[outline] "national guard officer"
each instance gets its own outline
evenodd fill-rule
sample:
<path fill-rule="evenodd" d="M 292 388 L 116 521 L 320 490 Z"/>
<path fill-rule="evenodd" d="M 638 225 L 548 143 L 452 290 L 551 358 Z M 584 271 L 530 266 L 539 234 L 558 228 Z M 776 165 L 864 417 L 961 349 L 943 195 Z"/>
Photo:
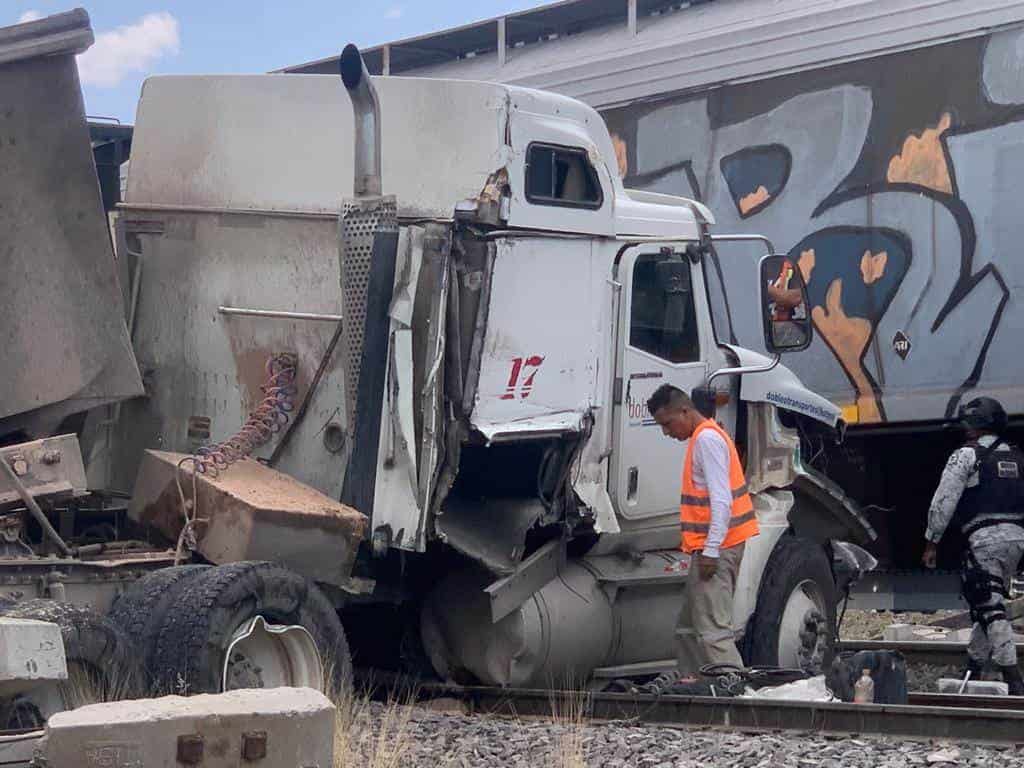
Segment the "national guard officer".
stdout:
<path fill-rule="evenodd" d="M 938 543 L 950 523 L 959 528 L 968 542 L 962 574 L 963 594 L 970 607 L 973 626 L 968 652 L 968 669 L 977 679 L 990 659 L 1000 668 L 1012 695 L 1024 695 L 1024 681 L 1018 668 L 1012 628 L 1004 606 L 1009 585 L 1024 555 L 1024 455 L 1019 448 L 1002 437 L 1007 425 L 1007 416 L 999 401 L 989 397 L 979 397 L 960 407 L 959 421 L 966 430 L 968 442 L 952 454 L 944 470 L 930 506 L 923 563 L 927 568 L 935 568 Z"/>

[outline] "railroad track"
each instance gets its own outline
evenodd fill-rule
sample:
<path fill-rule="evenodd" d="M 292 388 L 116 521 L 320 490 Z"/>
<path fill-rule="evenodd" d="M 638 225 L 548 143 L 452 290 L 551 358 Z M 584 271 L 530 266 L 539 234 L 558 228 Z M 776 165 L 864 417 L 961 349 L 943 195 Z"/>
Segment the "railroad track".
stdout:
<path fill-rule="evenodd" d="M 851 640 L 840 640 L 836 647 L 840 651 L 882 650 L 899 651 L 910 664 L 951 665 L 963 666 L 966 662 L 967 642 L 935 641 L 919 641 Z M 1019 657 L 1024 659 L 1024 643 L 1017 643 Z"/>
<path fill-rule="evenodd" d="M 418 699 L 454 698 L 462 702 L 470 713 L 526 717 L 548 717 L 572 704 L 582 707 L 589 721 L 766 732 L 778 731 L 844 735 L 882 735 L 913 739 L 963 741 L 985 743 L 1019 743 L 1024 735 L 1024 699 L 992 696 L 971 696 L 918 692 L 911 693 L 907 705 L 793 701 L 744 698 L 567 691 L 453 685 L 435 682 L 417 682 L 377 672 L 371 676 L 375 690 L 410 690 Z"/>
<path fill-rule="evenodd" d="M 463 702 L 471 713 L 547 717 L 573 699 L 584 702 L 586 716 L 592 721 L 717 728 L 747 731 L 777 731 L 895 736 L 914 739 L 938 739 L 998 743 L 1016 743 L 1024 740 L 1024 698 L 911 692 L 906 705 L 807 702 L 744 698 L 565 691 L 453 685 L 428 681 L 411 685 L 419 698 L 453 697 Z M 966 657 L 966 643 L 929 641 L 842 640 L 836 645 L 839 651 L 890 650 L 901 652 L 908 664 L 962 665 Z M 408 680 L 376 672 L 370 679 L 387 690 L 409 685 Z"/>
<path fill-rule="evenodd" d="M 425 698 L 454 697 L 465 703 L 471 713 L 547 717 L 568 701 L 579 700 L 589 721 L 683 727 L 720 728 L 747 731 L 782 731 L 847 735 L 884 735 L 915 739 L 1008 743 L 1020 742 L 1024 731 L 1024 701 L 1016 702 L 1006 697 L 970 696 L 922 693 L 912 694 L 908 705 L 833 703 L 697 696 L 649 695 L 434 685 L 419 686 L 417 694 Z"/>

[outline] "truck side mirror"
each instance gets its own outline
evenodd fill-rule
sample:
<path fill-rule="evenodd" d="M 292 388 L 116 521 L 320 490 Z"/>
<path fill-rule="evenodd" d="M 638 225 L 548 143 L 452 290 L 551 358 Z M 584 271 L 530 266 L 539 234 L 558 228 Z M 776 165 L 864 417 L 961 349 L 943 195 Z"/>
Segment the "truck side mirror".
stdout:
<path fill-rule="evenodd" d="M 762 258 L 760 265 L 761 305 L 766 349 L 772 353 L 792 352 L 806 349 L 811 343 L 813 333 L 806 286 L 799 268 L 785 256 L 771 255 Z"/>

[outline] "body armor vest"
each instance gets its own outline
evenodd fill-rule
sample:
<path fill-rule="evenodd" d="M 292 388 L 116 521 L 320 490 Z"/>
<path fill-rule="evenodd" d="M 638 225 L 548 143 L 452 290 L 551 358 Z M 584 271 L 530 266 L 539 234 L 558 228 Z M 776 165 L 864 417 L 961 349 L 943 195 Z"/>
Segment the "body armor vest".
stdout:
<path fill-rule="evenodd" d="M 1024 525 L 1024 453 L 1017 446 L 998 440 L 989 447 L 984 447 L 976 443 L 970 444 L 977 457 L 975 468 L 978 473 L 978 485 L 964 489 L 954 518 L 964 535 L 969 536 L 982 528 L 1005 523 Z M 1007 446 L 1010 450 L 997 450 L 1002 446 Z"/>

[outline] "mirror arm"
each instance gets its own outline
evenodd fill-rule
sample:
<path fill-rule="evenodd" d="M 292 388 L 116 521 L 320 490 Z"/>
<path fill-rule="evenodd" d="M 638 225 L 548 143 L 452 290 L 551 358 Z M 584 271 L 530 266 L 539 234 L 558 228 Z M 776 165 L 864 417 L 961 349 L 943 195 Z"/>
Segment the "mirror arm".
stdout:
<path fill-rule="evenodd" d="M 767 256 L 777 256 L 773 244 L 766 236 L 756 234 L 744 235 L 730 235 L 711 235 L 710 239 L 712 243 L 719 242 L 740 242 L 759 241 L 765 244 L 768 252 Z"/>
<path fill-rule="evenodd" d="M 714 380 L 722 376 L 733 375 L 740 375 L 770 372 L 779 365 L 781 358 L 781 354 L 776 353 L 771 361 L 763 365 L 753 366 L 743 366 L 719 369 L 711 373 L 707 380 L 707 386 L 710 387 Z"/>

